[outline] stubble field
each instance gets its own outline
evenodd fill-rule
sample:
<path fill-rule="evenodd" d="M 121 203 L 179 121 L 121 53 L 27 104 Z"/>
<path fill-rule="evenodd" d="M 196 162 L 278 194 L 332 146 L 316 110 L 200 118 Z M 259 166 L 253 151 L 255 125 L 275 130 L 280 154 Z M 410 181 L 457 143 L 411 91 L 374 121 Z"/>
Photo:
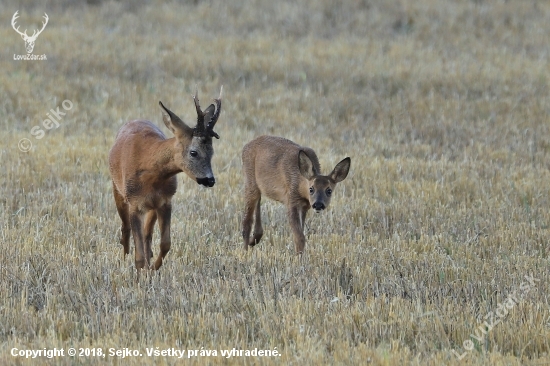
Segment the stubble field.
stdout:
<path fill-rule="evenodd" d="M 439 1 L 391 2 L 360 0 L 337 3 L 329 1 L 185 1 L 180 2 L 42 1 L 0 1 L 1 74 L 0 95 L 0 364 L 204 364 L 541 365 L 550 363 L 550 123 L 549 65 L 550 3 L 534 1 Z M 121 124 L 139 118 L 151 120 L 169 134 L 162 122 L 159 100 L 192 125 L 196 117 L 191 96 L 197 84 L 203 106 L 224 86 L 222 113 L 215 129 L 222 138 L 214 141 L 216 186 L 207 190 L 180 173 L 172 213 L 172 248 L 159 273 L 136 282 L 132 241 L 130 255 L 124 259 L 106 157 Z M 352 158 L 350 175 L 337 187 L 328 213 L 307 216 L 306 254 L 296 257 L 284 206 L 263 199 L 264 239 L 253 251 L 243 252 L 240 233 L 242 198 L 241 148 L 262 133 L 282 136 L 316 150 L 325 174 L 346 155 Z M 9 24 L 16 9 L 21 15 L 17 23 L 32 32 L 47 12 L 50 22 L 36 41 L 34 54 L 48 56 L 46 61 L 15 61 L 13 55 L 26 54 L 24 43 Z M 32 360 L 12 356 L 13 350 L 51 349 L 101 349 L 107 356 L 40 358 Z M 222 357 L 221 350 L 277 350 L 280 356 Z M 147 356 L 147 349 L 198 350 L 194 357 Z M 109 348 L 139 350 L 143 356 L 121 358 L 109 355 Z M 65 113 L 50 131 L 41 124 L 58 108 Z M 33 149 L 22 153 L 17 141 L 27 137 Z M 36 125 L 45 133 L 39 140 L 30 131 Z M 159 237 L 156 230 L 152 245 L 156 257 Z M 201 357 L 201 349 L 218 353 Z"/>

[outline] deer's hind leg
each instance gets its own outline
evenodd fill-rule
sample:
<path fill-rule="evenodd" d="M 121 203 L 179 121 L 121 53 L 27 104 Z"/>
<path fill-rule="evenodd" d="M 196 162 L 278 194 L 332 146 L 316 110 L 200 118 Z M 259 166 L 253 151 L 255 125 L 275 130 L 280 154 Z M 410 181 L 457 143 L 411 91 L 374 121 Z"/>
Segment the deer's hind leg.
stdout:
<path fill-rule="evenodd" d="M 263 229 L 261 223 L 260 207 L 261 193 L 255 182 L 246 181 L 245 186 L 245 205 L 242 224 L 242 232 L 244 249 L 247 250 L 249 246 L 253 246 L 257 244 L 263 235 Z M 254 213 L 256 213 L 255 218 L 255 225 L 253 239 L 250 238 L 250 234 L 254 217 Z"/>
<path fill-rule="evenodd" d="M 122 244 L 124 256 L 129 253 L 129 243 L 131 231 L 131 227 L 129 213 L 129 209 L 128 205 L 124 200 L 123 196 L 119 193 L 114 183 L 113 184 L 113 191 L 117 210 L 122 222 L 121 229 L 121 237 L 120 244 Z"/>
<path fill-rule="evenodd" d="M 261 219 L 261 195 L 257 202 L 255 210 L 254 229 L 252 240 L 250 241 L 249 246 L 253 246 L 259 243 L 259 242 L 263 235 L 263 229 Z"/>

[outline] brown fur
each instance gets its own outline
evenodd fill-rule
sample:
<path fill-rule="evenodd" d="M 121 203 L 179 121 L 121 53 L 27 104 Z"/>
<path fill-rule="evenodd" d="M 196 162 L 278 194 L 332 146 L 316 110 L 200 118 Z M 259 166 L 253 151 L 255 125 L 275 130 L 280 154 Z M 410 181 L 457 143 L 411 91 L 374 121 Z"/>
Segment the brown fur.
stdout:
<path fill-rule="evenodd" d="M 331 173 L 327 176 L 320 175 L 320 164 L 314 151 L 310 148 L 301 146 L 289 140 L 280 137 L 268 136 L 260 136 L 244 146 L 242 154 L 243 170 L 245 181 L 245 204 L 242 227 L 242 232 L 245 250 L 259 242 L 263 234 L 261 222 L 260 203 L 262 194 L 286 205 L 288 216 L 293 233 L 296 252 L 302 254 L 305 244 L 305 237 L 303 233 L 305 218 L 308 210 L 312 207 L 317 211 L 321 211 L 329 206 L 332 191 L 337 183 L 345 179 L 349 171 L 351 161 L 349 157 L 339 162 Z M 254 215 L 254 232 L 251 239 L 250 235 Z"/>
<path fill-rule="evenodd" d="M 176 174 L 184 172 L 198 183 L 211 187 L 215 182 L 211 167 L 211 159 L 213 154 L 212 137 L 218 137 L 213 128 L 219 116 L 221 105 L 221 91 L 220 97 L 203 112 L 200 108 L 197 96 L 193 96 L 198 116 L 197 126 L 191 128 L 159 102 L 164 114 L 163 119 L 167 127 L 174 133 L 175 137 L 167 139 L 160 129 L 149 121 L 138 120 L 129 122 L 122 126 L 118 133 L 114 144 L 109 153 L 109 166 L 116 206 L 122 222 L 121 230 L 122 236 L 120 241 L 124 249 L 124 255 L 129 254 L 129 239 L 132 232 L 135 245 L 135 265 L 137 269 L 151 267 L 149 262 L 153 255 L 151 248 L 153 228 L 158 219 L 161 234 L 160 243 L 160 252 L 152 268 L 157 269 L 161 267 L 164 258 L 170 249 L 171 243 L 170 237 L 171 199 L 177 188 Z"/>

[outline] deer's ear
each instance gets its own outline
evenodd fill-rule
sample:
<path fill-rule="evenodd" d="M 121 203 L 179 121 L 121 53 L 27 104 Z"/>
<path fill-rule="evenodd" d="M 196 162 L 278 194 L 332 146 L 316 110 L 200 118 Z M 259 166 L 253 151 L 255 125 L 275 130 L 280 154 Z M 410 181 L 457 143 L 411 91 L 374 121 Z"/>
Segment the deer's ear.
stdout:
<path fill-rule="evenodd" d="M 348 157 L 341 161 L 337 164 L 332 172 L 331 171 L 330 177 L 337 183 L 338 183 L 342 181 L 346 178 L 349 172 L 351 161 L 352 160 Z"/>
<path fill-rule="evenodd" d="M 176 137 L 180 137 L 182 134 L 192 136 L 193 132 L 193 129 L 186 125 L 180 118 L 167 108 L 163 105 L 161 101 L 159 101 L 159 105 L 163 111 L 163 120 L 168 129 L 170 129 Z"/>
<path fill-rule="evenodd" d="M 311 180 L 317 175 L 314 169 L 313 164 L 311 160 L 307 154 L 302 150 L 300 150 L 299 153 L 299 168 L 300 172 L 306 179 Z"/>

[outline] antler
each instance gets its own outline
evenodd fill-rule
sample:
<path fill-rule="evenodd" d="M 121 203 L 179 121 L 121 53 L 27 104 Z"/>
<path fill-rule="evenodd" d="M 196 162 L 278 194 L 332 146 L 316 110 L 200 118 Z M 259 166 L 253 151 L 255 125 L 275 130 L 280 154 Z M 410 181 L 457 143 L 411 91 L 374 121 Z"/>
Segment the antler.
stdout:
<path fill-rule="evenodd" d="M 24 33 L 20 31 L 19 30 L 19 25 L 16 29 L 16 19 L 19 18 L 18 11 L 16 11 L 12 18 L 11 24 L 13 28 L 17 33 L 26 38 L 28 38 L 28 36 L 26 33 L 27 30 L 26 29 Z"/>
<path fill-rule="evenodd" d="M 219 98 L 215 99 L 214 100 L 217 106 L 211 105 L 204 111 L 201 110 L 198 97 L 198 89 L 193 97 L 197 113 L 197 124 L 195 128 L 194 135 L 197 136 L 214 137 L 219 139 L 219 135 L 213 131 L 213 129 L 219 117 L 221 109 L 221 102 L 223 87 L 222 85 Z M 207 124 L 205 127 L 205 116 L 207 116 Z"/>
<path fill-rule="evenodd" d="M 205 131 L 204 130 L 204 114 L 200 107 L 198 96 L 198 88 L 197 88 L 193 97 L 194 102 L 197 114 L 197 126 L 196 124 L 194 135 L 199 136 L 203 136 Z"/>
<path fill-rule="evenodd" d="M 221 110 L 221 104 L 223 88 L 223 84 L 220 90 L 220 94 L 218 98 L 213 100 L 216 102 L 216 109 L 214 114 L 206 127 L 208 132 L 213 136 L 219 139 L 219 135 L 216 134 L 213 130 L 214 127 L 219 117 Z"/>

